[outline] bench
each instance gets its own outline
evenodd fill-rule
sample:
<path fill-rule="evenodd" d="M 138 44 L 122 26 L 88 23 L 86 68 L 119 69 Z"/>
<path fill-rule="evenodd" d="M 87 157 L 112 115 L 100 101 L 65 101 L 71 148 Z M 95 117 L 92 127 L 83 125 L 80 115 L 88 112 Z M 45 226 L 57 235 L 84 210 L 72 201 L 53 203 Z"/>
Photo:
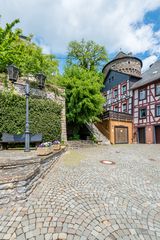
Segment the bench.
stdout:
<path fill-rule="evenodd" d="M 25 134 L 14 134 L 2 133 L 2 135 L 0 143 L 2 147 L 2 149 L 8 149 L 8 144 L 15 143 L 25 143 Z M 36 145 L 42 142 L 42 134 L 40 133 L 38 134 L 33 134 L 35 135 L 30 134 L 30 143 L 35 143 Z"/>

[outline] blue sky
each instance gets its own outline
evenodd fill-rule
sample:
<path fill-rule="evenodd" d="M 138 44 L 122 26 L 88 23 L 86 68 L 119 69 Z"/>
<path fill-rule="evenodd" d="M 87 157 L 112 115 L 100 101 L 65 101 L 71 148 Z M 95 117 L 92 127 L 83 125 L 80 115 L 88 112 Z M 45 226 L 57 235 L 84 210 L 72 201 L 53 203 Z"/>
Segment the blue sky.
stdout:
<path fill-rule="evenodd" d="M 2 25 L 15 19 L 16 18 L 20 18 L 20 24 L 17 26 L 23 29 L 25 35 L 32 33 L 34 35 L 34 39 L 43 49 L 44 53 L 54 53 L 60 60 L 60 70 L 62 71 L 67 50 L 67 46 L 70 41 L 75 40 L 79 41 L 83 38 L 86 40 L 92 40 L 106 47 L 110 60 L 117 54 L 120 49 L 127 53 L 132 52 L 134 56 L 140 57 L 143 61 L 144 67 L 143 71 L 153 62 L 160 58 L 160 0 L 135 0 L 131 1 L 125 0 L 47 0 L 0 0 L 0 5 L 1 23 Z"/>

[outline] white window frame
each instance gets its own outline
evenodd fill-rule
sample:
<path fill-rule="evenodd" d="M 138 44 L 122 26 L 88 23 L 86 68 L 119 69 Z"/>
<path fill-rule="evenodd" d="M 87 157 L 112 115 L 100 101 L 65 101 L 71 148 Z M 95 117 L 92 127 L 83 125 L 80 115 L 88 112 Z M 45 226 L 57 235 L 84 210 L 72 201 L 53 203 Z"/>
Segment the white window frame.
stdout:
<path fill-rule="evenodd" d="M 146 89 L 141 89 L 143 90 L 139 90 L 139 100 L 142 100 L 146 99 Z"/>
<path fill-rule="evenodd" d="M 123 103 L 122 106 L 122 112 L 127 112 L 127 103 Z M 124 108 L 125 105 L 125 110 Z"/>
<path fill-rule="evenodd" d="M 147 116 L 147 108 L 142 108 L 140 109 L 139 110 L 139 118 L 141 119 L 145 119 Z M 144 116 L 142 116 L 141 111 L 144 110 L 145 110 L 146 115 Z"/>
<path fill-rule="evenodd" d="M 118 89 L 114 89 L 114 98 L 118 97 Z M 117 92 L 116 96 L 115 93 L 115 92 Z"/>
<path fill-rule="evenodd" d="M 159 117 L 160 115 L 160 105 L 156 105 L 156 117 Z"/>
<path fill-rule="evenodd" d="M 158 83 L 157 85 L 156 83 L 155 90 L 156 96 L 160 96 L 160 83 Z M 157 91 L 157 89 L 158 89 L 158 90 Z M 158 93 L 157 94 L 157 92 L 158 92 Z"/>
<path fill-rule="evenodd" d="M 127 91 L 127 85 L 126 84 L 122 86 L 122 94 L 125 94 Z M 124 92 L 124 88 L 125 86 L 125 90 Z"/>
<path fill-rule="evenodd" d="M 114 111 L 118 112 L 118 108 L 119 110 L 118 105 L 117 105 L 115 106 L 114 107 Z M 117 110 L 116 111 L 116 109 L 117 109 Z"/>

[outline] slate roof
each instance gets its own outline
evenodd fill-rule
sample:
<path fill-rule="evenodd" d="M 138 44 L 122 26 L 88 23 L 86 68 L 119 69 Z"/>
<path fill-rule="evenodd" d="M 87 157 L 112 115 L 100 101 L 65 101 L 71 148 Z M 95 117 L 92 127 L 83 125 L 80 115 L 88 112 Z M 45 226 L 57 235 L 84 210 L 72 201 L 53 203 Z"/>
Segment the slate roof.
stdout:
<path fill-rule="evenodd" d="M 134 59 L 138 60 L 141 64 L 141 68 L 142 66 L 142 61 L 138 58 L 133 56 L 132 53 L 129 53 L 127 54 L 121 51 L 116 55 L 116 56 L 103 67 L 102 71 L 103 73 L 107 65 L 109 65 L 119 59 L 123 59 L 127 58 Z"/>
<path fill-rule="evenodd" d="M 133 57 L 132 54 L 133 53 L 129 53 L 127 54 L 121 51 L 114 57 L 114 59 L 113 60 L 126 57 Z"/>
<path fill-rule="evenodd" d="M 136 82 L 131 88 L 131 89 L 135 89 L 148 84 L 152 82 L 157 81 L 159 78 L 160 80 L 160 60 L 157 61 L 151 65 L 149 69 L 142 74 L 142 79 Z"/>

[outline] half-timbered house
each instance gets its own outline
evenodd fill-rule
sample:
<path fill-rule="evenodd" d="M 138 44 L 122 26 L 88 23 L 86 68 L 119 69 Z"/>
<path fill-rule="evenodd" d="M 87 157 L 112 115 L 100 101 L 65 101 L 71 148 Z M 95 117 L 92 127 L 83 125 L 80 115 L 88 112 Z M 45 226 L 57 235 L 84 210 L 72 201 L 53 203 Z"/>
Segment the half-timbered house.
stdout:
<path fill-rule="evenodd" d="M 120 51 L 115 58 L 104 66 L 103 71 L 105 79 L 104 82 L 103 94 L 106 98 L 106 102 L 104 106 L 105 111 L 102 122 L 98 123 L 97 126 L 106 136 L 110 141 L 112 143 L 132 143 L 133 137 L 132 133 L 133 127 L 132 122 L 133 124 L 132 114 L 133 110 L 132 95 L 131 87 L 138 81 L 141 79 L 141 71 L 142 63 L 140 59 L 134 57 L 130 54 L 126 54 Z"/>
<path fill-rule="evenodd" d="M 147 71 L 142 74 L 142 79 L 134 84 L 132 87 L 133 93 L 133 115 L 134 123 L 133 134 L 133 138 L 134 142 L 143 143 L 160 143 L 160 61 L 158 61 L 153 64 L 150 67 Z"/>

